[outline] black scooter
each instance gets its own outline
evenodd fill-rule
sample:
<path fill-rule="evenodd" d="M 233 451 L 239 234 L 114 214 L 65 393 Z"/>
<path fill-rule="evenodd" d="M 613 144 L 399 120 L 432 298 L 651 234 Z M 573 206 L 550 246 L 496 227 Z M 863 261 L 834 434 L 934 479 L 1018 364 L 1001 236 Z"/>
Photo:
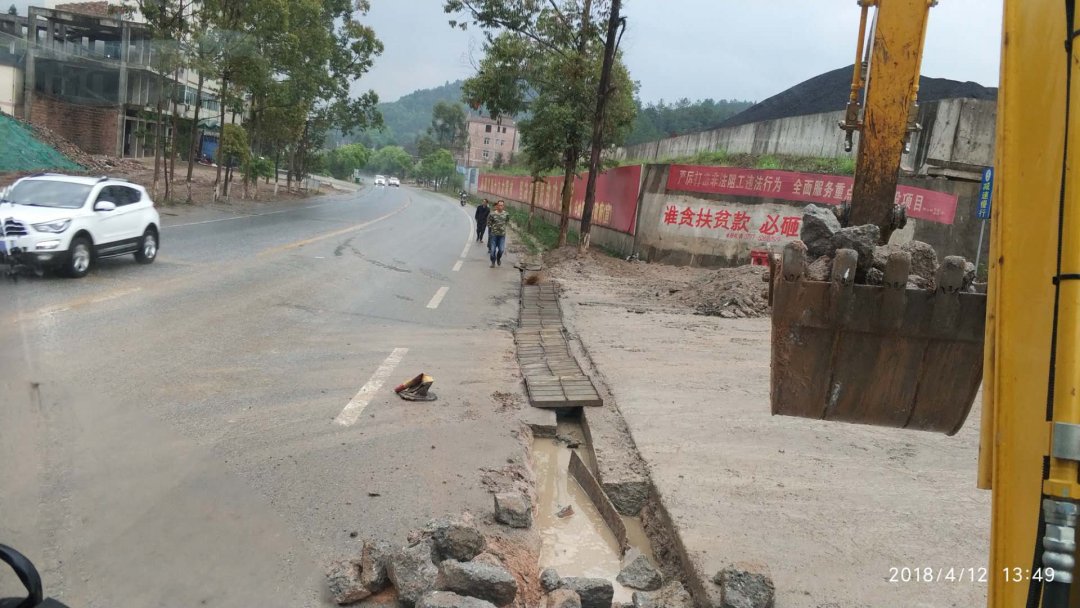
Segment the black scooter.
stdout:
<path fill-rule="evenodd" d="M 460 204 L 462 207 L 466 206 L 468 195 L 465 191 L 460 194 Z"/>
<path fill-rule="evenodd" d="M 10 547 L 0 544 L 0 561 L 5 563 L 13 569 L 25 588 L 28 594 L 26 598 L 0 598 L 0 608 L 70 608 L 63 604 L 50 598 L 44 598 L 41 578 L 33 564 L 22 554 Z"/>

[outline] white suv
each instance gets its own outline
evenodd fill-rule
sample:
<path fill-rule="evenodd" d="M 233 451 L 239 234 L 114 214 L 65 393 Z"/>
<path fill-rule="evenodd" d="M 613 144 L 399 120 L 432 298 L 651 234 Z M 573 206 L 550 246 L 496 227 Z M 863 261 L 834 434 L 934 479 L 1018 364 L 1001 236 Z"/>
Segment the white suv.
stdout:
<path fill-rule="evenodd" d="M 386 177 L 382 175 L 376 175 L 374 181 L 374 186 L 386 186 L 387 182 Z"/>
<path fill-rule="evenodd" d="M 131 254 L 141 263 L 150 264 L 156 257 L 160 240 L 160 218 L 152 200 L 144 188 L 121 179 L 42 174 L 23 178 L 0 192 L 0 261 L 25 264 L 35 268 L 54 267 L 75 278 L 85 276 L 96 259 Z"/>

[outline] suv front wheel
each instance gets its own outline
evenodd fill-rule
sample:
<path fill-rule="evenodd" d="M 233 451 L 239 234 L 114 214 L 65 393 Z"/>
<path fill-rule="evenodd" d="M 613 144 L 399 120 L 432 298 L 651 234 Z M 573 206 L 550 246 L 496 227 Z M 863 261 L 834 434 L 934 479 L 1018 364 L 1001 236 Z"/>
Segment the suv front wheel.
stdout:
<path fill-rule="evenodd" d="M 149 226 L 146 230 L 140 240 L 138 249 L 135 253 L 135 258 L 139 263 L 146 264 L 150 264 L 155 260 L 158 249 L 158 236 L 156 230 Z"/>
<path fill-rule="evenodd" d="M 69 250 L 68 258 L 63 269 L 66 275 L 72 278 L 80 278 L 85 276 L 89 272 L 93 259 L 93 250 L 92 243 L 85 237 L 80 236 L 74 238 L 71 243 Z"/>

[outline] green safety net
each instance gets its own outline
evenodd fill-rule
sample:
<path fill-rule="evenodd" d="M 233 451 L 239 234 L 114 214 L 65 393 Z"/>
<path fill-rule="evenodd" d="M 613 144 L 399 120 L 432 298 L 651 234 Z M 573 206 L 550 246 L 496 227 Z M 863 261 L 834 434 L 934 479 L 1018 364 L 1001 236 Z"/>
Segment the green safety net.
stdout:
<path fill-rule="evenodd" d="M 6 115 L 0 113 L 0 172 L 14 172 L 55 170 L 81 171 L 83 168 L 54 148 L 38 140 L 26 126 Z"/>

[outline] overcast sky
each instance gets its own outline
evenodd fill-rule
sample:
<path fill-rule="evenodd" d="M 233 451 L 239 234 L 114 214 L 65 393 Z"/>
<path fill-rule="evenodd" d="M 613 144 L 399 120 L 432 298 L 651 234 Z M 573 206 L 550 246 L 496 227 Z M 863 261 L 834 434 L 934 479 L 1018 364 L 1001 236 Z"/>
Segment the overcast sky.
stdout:
<path fill-rule="evenodd" d="M 708 98 L 764 99 L 812 76 L 853 63 L 859 12 L 854 0 L 624 0 L 628 26 L 622 47 L 633 78 L 640 82 L 640 96 L 646 101 Z M 450 30 L 440 0 L 373 0 L 368 20 L 385 44 L 386 50 L 362 85 L 375 89 L 383 100 L 392 100 L 411 91 L 470 76 L 480 55 L 480 38 L 476 33 Z M 1001 1 L 989 0 L 943 0 L 932 10 L 923 67 L 923 75 L 975 81 L 986 86 L 997 86 L 1000 47 Z"/>
<path fill-rule="evenodd" d="M 622 46 L 632 77 L 640 83 L 640 96 L 646 101 L 708 98 L 764 99 L 812 76 L 853 63 L 859 12 L 855 0 L 623 0 L 629 25 Z M 471 76 L 481 53 L 478 33 L 451 29 L 441 0 L 371 0 L 372 10 L 366 18 L 386 47 L 372 71 L 355 88 L 359 90 L 374 89 L 386 102 L 412 91 Z M 923 75 L 975 81 L 986 86 L 997 86 L 1000 46 L 1001 0 L 942 0 L 931 12 L 923 69 Z M 16 0 L 22 14 L 28 1 Z M 54 4 L 48 0 L 32 4 Z"/>

